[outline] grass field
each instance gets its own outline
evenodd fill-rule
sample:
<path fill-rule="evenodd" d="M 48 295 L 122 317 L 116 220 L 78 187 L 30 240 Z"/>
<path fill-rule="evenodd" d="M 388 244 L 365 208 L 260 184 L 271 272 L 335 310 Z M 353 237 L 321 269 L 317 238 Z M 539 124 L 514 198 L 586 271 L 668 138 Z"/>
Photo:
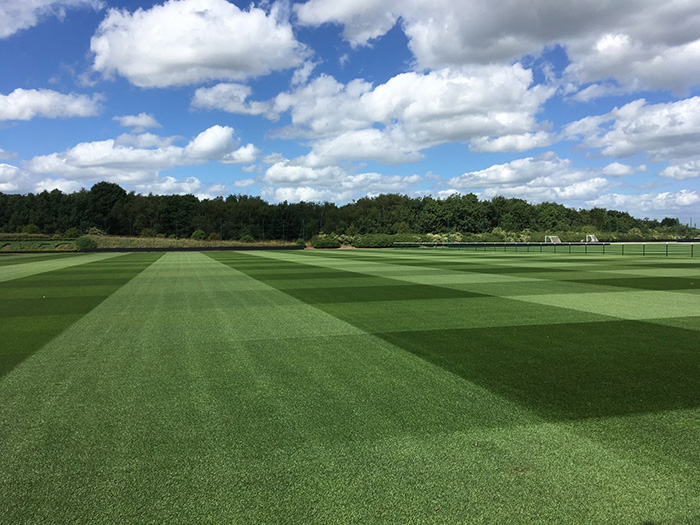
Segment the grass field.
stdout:
<path fill-rule="evenodd" d="M 0 524 L 75 523 L 525 523 L 700 524 L 700 261 L 686 258 L 518 253 L 475 253 L 428 250 L 88 254 L 0 256 Z"/>

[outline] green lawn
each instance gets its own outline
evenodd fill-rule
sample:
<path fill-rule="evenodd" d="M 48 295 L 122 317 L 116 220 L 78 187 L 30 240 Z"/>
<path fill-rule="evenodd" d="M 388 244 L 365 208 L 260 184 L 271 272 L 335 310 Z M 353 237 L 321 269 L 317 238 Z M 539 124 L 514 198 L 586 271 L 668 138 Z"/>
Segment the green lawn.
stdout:
<path fill-rule="evenodd" d="M 343 251 L 102 254 L 0 259 L 0 524 L 72 523 L 473 523 L 700 524 L 700 261 L 670 257 L 409 250 L 351 250 Z"/>

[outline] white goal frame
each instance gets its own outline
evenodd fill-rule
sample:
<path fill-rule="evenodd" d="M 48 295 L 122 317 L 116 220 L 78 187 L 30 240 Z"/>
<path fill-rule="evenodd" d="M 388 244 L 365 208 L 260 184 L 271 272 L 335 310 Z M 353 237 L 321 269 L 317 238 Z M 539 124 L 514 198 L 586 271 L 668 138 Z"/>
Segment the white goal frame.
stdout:
<path fill-rule="evenodd" d="M 596 235 L 591 234 L 587 234 L 586 237 L 586 242 L 589 243 L 596 243 L 600 242 L 596 236 Z"/>
<path fill-rule="evenodd" d="M 557 236 L 545 236 L 545 238 L 544 242 L 547 243 L 560 244 L 562 243 L 561 239 Z"/>

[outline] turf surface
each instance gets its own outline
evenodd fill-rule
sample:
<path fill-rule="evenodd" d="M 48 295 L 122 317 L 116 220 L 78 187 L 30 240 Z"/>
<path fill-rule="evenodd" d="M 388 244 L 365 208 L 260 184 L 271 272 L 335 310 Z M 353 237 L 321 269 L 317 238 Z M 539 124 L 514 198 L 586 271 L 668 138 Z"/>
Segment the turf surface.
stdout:
<path fill-rule="evenodd" d="M 101 259 L 84 255 L 0 265 L 0 319 L 3 337 L 0 371 L 0 523 L 700 523 L 700 343 L 700 263 L 686 260 L 635 257 L 360 250 L 352 251 L 133 254 Z"/>

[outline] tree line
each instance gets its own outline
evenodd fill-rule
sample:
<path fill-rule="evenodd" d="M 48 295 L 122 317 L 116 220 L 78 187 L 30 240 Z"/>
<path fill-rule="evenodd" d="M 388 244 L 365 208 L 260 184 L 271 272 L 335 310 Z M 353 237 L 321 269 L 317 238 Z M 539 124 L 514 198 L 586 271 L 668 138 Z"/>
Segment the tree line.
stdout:
<path fill-rule="evenodd" d="M 498 196 L 488 200 L 480 200 L 475 194 L 453 195 L 443 199 L 390 194 L 368 197 L 343 205 L 309 202 L 271 204 L 257 196 L 233 195 L 211 199 L 199 199 L 193 195 L 142 195 L 126 191 L 115 183 L 99 182 L 89 189 L 67 194 L 57 190 L 31 194 L 0 194 L 0 232 L 9 233 L 28 231 L 47 234 L 62 234 L 70 230 L 84 232 L 99 230 L 111 235 L 133 235 L 187 237 L 200 230 L 224 239 L 285 240 L 307 239 L 322 233 L 341 235 L 431 233 L 460 232 L 464 234 L 482 234 L 496 230 L 510 232 L 595 232 L 627 234 L 631 231 L 643 233 L 664 231 L 671 235 L 686 237 L 694 233 L 676 218 L 665 218 L 661 221 L 635 218 L 626 212 L 598 208 L 578 210 L 550 202 L 531 204 L 521 199 Z"/>

